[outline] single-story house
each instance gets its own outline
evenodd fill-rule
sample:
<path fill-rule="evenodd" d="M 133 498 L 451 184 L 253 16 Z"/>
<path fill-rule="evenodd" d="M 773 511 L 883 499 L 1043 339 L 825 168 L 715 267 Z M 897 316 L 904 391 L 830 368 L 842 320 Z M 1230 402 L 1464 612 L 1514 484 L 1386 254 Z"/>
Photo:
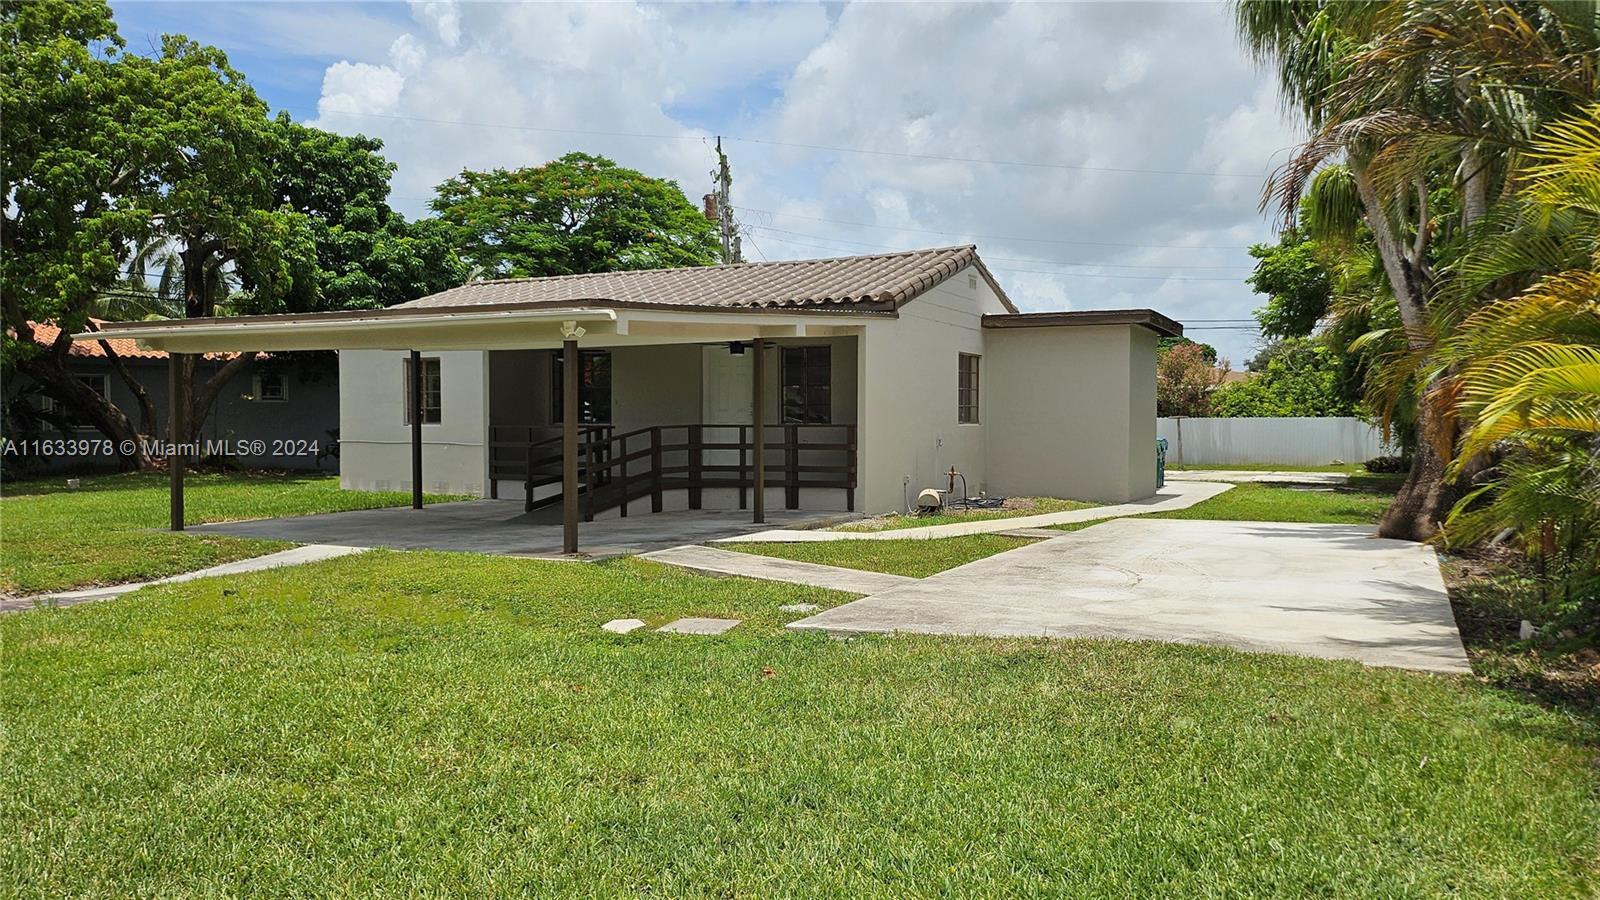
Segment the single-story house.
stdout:
<path fill-rule="evenodd" d="M 341 480 L 348 489 L 441 490 L 524 501 L 529 508 L 560 505 L 567 519 L 687 508 L 767 508 L 880 512 L 907 508 L 925 487 L 997 495 L 1047 495 L 1117 502 L 1155 493 L 1155 352 L 1159 337 L 1181 335 L 1181 325 L 1149 309 L 1020 313 L 971 245 L 850 257 L 475 282 L 385 310 L 114 324 L 105 331 L 175 352 L 339 349 Z"/>
<path fill-rule="evenodd" d="M 336 471 L 339 418 L 338 362 L 334 353 L 274 355 L 257 354 L 223 386 L 199 431 L 209 447 L 239 449 L 230 459 L 251 468 Z M 67 357 L 67 370 L 122 411 L 138 427 L 142 427 L 140 403 L 115 368 L 101 340 L 86 340 L 76 335 Z M 134 379 L 142 386 L 154 409 L 153 433 L 164 437 L 169 413 L 168 354 L 130 338 L 101 335 Z M 116 455 L 98 454 L 34 456 L 27 464 L 45 470 L 110 467 L 117 463 Z M 197 378 L 208 380 L 239 353 L 206 353 L 197 364 Z M 7 390 L 8 399 L 20 392 L 34 406 L 49 411 L 55 403 L 21 378 Z M 101 437 L 99 430 L 66 417 L 70 432 L 58 435 L 52 426 L 46 436 L 68 438 Z M 48 323 L 30 323 L 35 341 L 48 348 L 56 342 L 60 329 Z M 118 324 L 95 318 L 94 326 L 114 332 Z M 318 452 L 304 452 L 314 444 Z"/>

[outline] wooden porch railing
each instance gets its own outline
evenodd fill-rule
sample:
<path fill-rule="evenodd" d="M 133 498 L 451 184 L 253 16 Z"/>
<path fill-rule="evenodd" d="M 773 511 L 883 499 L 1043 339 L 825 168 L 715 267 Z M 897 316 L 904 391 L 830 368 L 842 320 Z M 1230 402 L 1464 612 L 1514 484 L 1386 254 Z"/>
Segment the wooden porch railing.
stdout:
<path fill-rule="evenodd" d="M 579 497 L 583 519 L 591 522 L 595 514 L 614 508 L 626 517 L 628 503 L 649 496 L 653 512 L 662 511 L 664 491 L 686 490 L 689 509 L 701 509 L 705 488 L 737 489 L 740 509 L 747 509 L 754 482 L 753 458 L 755 426 L 695 423 L 645 427 L 618 434 L 612 426 L 582 426 L 579 436 Z M 765 485 L 784 488 L 786 509 L 799 509 L 801 489 L 845 490 L 847 510 L 854 511 L 857 482 L 857 430 L 855 425 L 785 424 L 762 427 L 766 453 Z M 490 497 L 497 497 L 499 480 L 522 482 L 525 508 L 530 510 L 561 502 L 561 493 L 534 499 L 537 488 L 562 484 L 561 436 L 558 428 L 496 427 L 490 429 Z"/>

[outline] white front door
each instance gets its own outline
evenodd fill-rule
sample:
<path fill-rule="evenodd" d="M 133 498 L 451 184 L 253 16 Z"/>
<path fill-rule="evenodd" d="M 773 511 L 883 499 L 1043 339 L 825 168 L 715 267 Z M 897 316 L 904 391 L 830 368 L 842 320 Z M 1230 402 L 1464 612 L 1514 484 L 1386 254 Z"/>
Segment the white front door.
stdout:
<path fill-rule="evenodd" d="M 726 344 L 703 347 L 703 413 L 701 421 L 709 425 L 745 425 L 751 422 L 753 413 L 752 394 L 752 353 L 747 346 L 744 354 L 731 354 Z M 733 428 L 707 428 L 704 438 L 707 442 L 733 442 L 739 439 L 740 432 Z M 737 451 L 706 451 L 705 462 L 712 465 L 737 465 L 739 460 Z"/>

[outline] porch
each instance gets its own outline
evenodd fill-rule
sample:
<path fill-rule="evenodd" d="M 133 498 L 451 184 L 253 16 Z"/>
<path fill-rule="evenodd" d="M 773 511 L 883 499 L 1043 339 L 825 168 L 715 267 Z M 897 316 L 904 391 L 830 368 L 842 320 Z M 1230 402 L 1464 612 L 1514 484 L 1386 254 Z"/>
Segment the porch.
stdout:
<path fill-rule="evenodd" d="M 406 508 L 387 508 L 190 526 L 191 533 L 217 534 L 301 543 L 415 550 L 434 550 L 551 558 L 566 556 L 563 524 L 557 507 L 553 516 L 540 512 L 526 514 L 518 500 L 479 500 L 427 505 L 425 514 Z M 800 528 L 824 524 L 839 516 L 792 510 L 772 510 L 767 513 L 767 525 L 754 524 L 748 512 L 724 509 L 666 511 L 653 516 L 603 517 L 583 527 L 583 553 L 591 558 L 642 552 L 736 536 L 774 526 Z"/>

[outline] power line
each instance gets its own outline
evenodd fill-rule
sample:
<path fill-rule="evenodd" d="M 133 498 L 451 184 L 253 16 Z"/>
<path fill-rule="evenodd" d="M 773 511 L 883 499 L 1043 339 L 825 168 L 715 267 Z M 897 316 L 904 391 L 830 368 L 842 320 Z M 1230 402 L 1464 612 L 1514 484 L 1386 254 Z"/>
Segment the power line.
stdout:
<path fill-rule="evenodd" d="M 1007 266 L 990 266 L 993 270 L 1015 273 L 1052 275 L 1069 277 L 1149 280 L 1185 282 L 1209 281 L 1242 284 L 1242 278 L 1200 277 L 1188 277 L 1176 275 L 1139 275 L 1075 272 L 1030 269 Z M 802 247 L 807 246 L 832 252 L 840 252 L 837 248 L 808 243 L 780 236 L 772 238 L 780 242 Z M 812 235 L 803 235 L 837 243 L 849 243 L 898 253 L 905 249 L 857 242 L 844 241 Z M 754 228 L 761 228 L 765 231 L 779 231 L 761 226 L 747 226 Z M 1047 260 L 1033 260 L 1032 262 L 1051 262 Z"/>
<path fill-rule="evenodd" d="M 1023 258 L 1007 257 L 985 254 L 984 259 L 1014 262 L 1104 268 L 1133 269 L 1181 269 L 1237 271 L 1250 268 L 1246 266 L 1202 266 L 1143 264 L 1114 264 L 1057 260 L 1044 258 Z M 915 248 L 895 248 L 887 245 L 843 239 L 792 231 L 759 225 L 752 225 L 748 227 L 775 233 L 815 238 L 836 243 L 847 244 L 884 249 L 917 249 Z M 1224 280 L 1238 280 L 1231 278 Z"/>
<path fill-rule="evenodd" d="M 1033 168 L 1055 169 L 1106 173 L 1241 178 L 1263 178 L 1262 173 L 1241 173 L 1092 166 L 1060 163 L 949 156 L 787 142 L 734 136 L 727 139 L 749 143 L 831 152 L 884 156 L 898 158 Z"/>
<path fill-rule="evenodd" d="M 1190 170 L 1101 166 L 1021 160 L 955 156 L 783 141 L 749 137 L 727 136 L 728 140 L 761 145 L 826 152 L 945 162 L 1041 169 L 1121 174 L 1237 178 L 1262 178 L 1265 174 Z M 337 110 L 328 114 L 334 116 L 357 116 L 401 121 L 546 133 L 614 137 L 654 140 L 693 140 L 702 141 L 712 138 L 710 134 L 667 134 L 540 127 L 507 123 L 480 122 Z M 320 108 L 301 105 L 286 105 L 282 108 L 315 111 L 319 117 L 323 114 Z"/>
<path fill-rule="evenodd" d="M 1144 249 L 1211 250 L 1241 250 L 1238 245 L 1179 245 L 1081 241 L 987 234 L 963 231 L 952 231 L 892 226 L 808 216 L 744 207 L 745 211 L 781 217 L 868 228 L 986 239 L 992 240 L 1090 246 L 1137 248 Z"/>

